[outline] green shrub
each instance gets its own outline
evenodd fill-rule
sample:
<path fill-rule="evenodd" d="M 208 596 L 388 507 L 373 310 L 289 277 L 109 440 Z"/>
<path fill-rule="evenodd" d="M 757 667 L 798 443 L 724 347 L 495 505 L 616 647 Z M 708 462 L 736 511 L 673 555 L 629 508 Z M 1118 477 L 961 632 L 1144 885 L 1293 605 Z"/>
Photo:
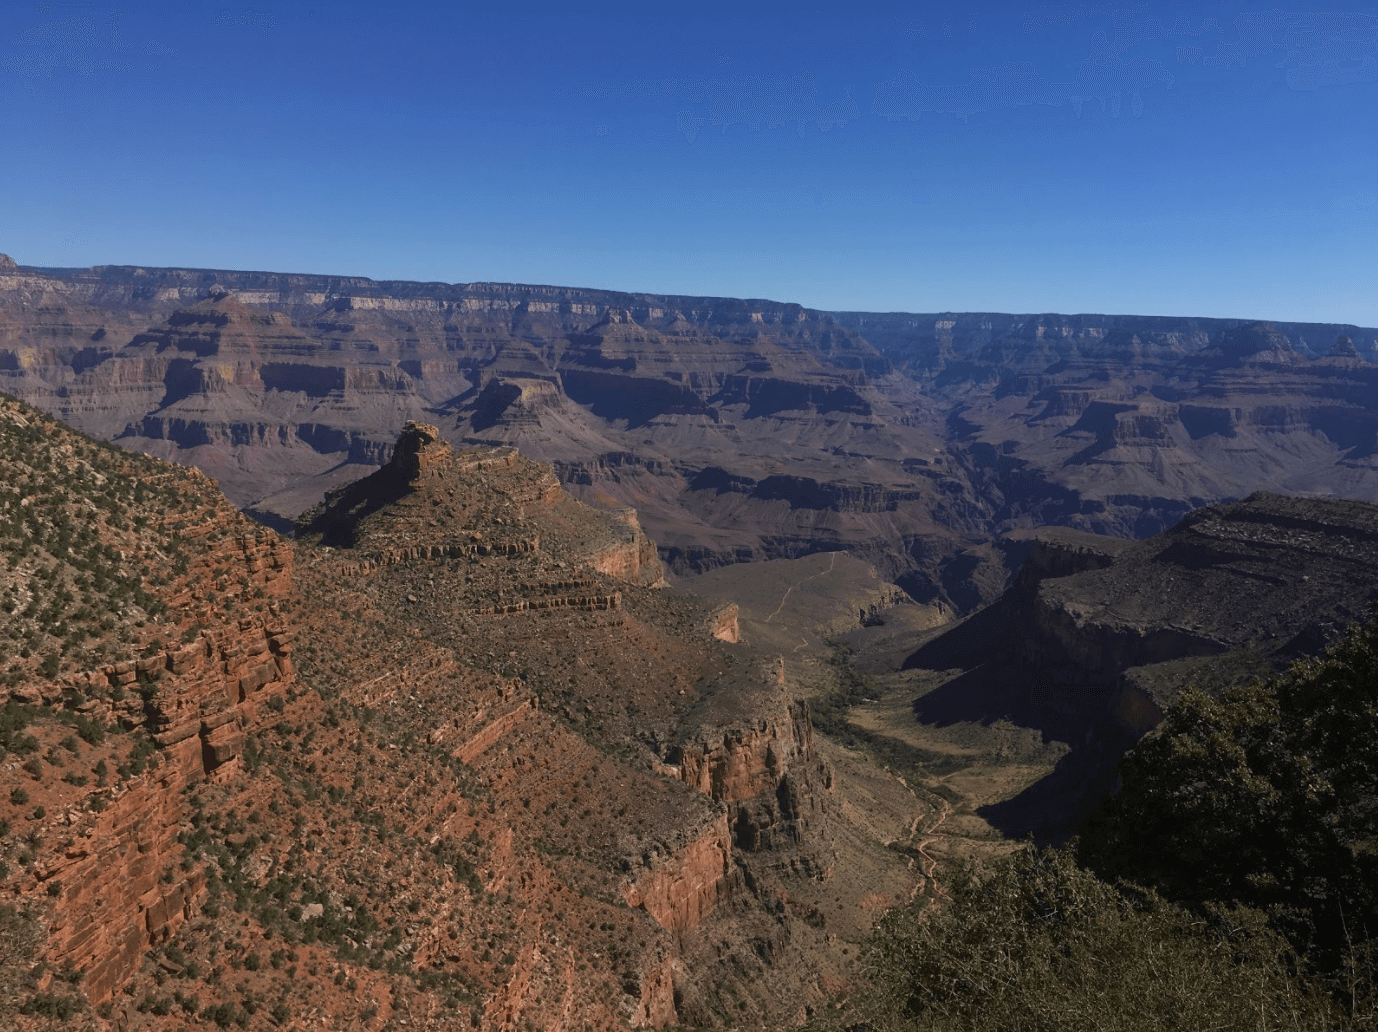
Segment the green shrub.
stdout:
<path fill-rule="evenodd" d="M 79 996 L 66 996 L 47 992 L 35 994 L 20 1007 L 21 1014 L 50 1017 L 65 1021 L 85 1008 L 85 1001 Z"/>
<path fill-rule="evenodd" d="M 0 748 L 22 755 L 35 751 L 39 746 L 37 739 L 23 734 L 34 718 L 33 709 L 10 700 L 0 711 Z"/>
<path fill-rule="evenodd" d="M 926 899 L 893 910 L 881 919 L 864 956 L 871 982 L 858 1007 L 871 1029 L 943 1032 L 1072 1032 L 1200 1029 L 1331 1028 L 1338 1015 L 1326 992 L 1295 974 L 1295 956 L 1258 912 L 1217 907 L 1201 919 L 1148 892 L 1116 889 L 1077 866 L 1069 850 L 1027 850 L 1001 860 L 979 876 L 973 867 L 960 869 L 950 889 L 950 899 L 930 909 Z"/>
<path fill-rule="evenodd" d="M 1378 936 L 1378 625 L 1355 629 L 1320 658 L 1298 662 L 1286 676 L 1229 691 L 1219 699 L 1188 689 L 1168 711 L 1162 724 L 1127 755 L 1121 766 L 1122 789 L 1083 835 L 1079 856 L 1095 870 L 1152 885 L 1173 900 L 1199 908 L 1211 902 L 1237 903 L 1265 911 L 1298 951 L 1323 970 L 1339 974 L 1350 964 L 1353 950 Z"/>
<path fill-rule="evenodd" d="M 98 722 L 78 713 L 73 719 L 73 725 L 81 739 L 94 746 L 102 744 L 106 736 L 106 729 Z"/>

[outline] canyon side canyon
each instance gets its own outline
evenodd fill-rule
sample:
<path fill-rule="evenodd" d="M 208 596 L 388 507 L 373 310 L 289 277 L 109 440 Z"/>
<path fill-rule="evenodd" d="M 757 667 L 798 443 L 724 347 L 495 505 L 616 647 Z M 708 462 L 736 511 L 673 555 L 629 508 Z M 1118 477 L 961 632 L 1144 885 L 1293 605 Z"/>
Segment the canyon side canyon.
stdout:
<path fill-rule="evenodd" d="M 938 902 L 945 865 L 1068 836 L 1114 786 L 1115 764 L 1191 681 L 1212 692 L 1319 651 L 1373 605 L 1378 537 L 1378 329 L 1164 316 L 826 313 L 776 302 L 499 284 L 443 284 L 220 270 L 26 267 L 0 259 L 0 1022 L 119 1030 L 200 1027 L 554 1029 L 791 1027 L 832 1014 L 863 981 L 860 951 L 878 915 L 899 904 Z"/>
<path fill-rule="evenodd" d="M 634 507 L 672 574 L 694 573 L 739 560 L 785 558 L 846 547 L 916 598 L 965 612 L 996 597 L 1017 567 L 995 543 L 1006 531 L 1051 524 L 1122 537 L 1145 537 L 1167 528 L 1193 508 L 1260 490 L 1378 500 L 1378 330 L 1349 326 L 1134 316 L 828 313 L 771 301 L 636 294 L 545 286 L 421 283 L 291 274 L 104 266 L 90 269 L 32 269 L 9 261 L 0 266 L 0 387 L 97 437 L 204 469 L 236 505 L 281 530 L 331 488 L 384 463 L 402 422 L 424 418 L 453 445 L 510 445 L 553 467 L 572 495 L 602 504 Z"/>

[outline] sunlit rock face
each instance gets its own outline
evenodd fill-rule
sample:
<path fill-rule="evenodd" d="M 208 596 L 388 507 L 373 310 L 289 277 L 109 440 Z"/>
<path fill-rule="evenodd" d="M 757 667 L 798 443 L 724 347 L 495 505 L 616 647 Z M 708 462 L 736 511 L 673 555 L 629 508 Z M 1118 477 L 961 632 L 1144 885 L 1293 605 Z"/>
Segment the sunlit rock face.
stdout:
<path fill-rule="evenodd" d="M 964 612 L 999 595 L 1012 571 L 990 542 L 1004 531 L 1048 523 L 1130 538 L 1156 534 L 1199 505 L 1244 496 L 1259 488 L 1378 500 L 1378 413 L 1374 330 L 1347 326 L 1133 316 L 825 313 L 771 301 L 634 294 L 540 286 L 382 282 L 359 278 L 132 267 L 48 271 L 0 263 L 0 385 L 95 435 L 206 469 L 239 507 L 282 528 L 325 493 L 388 460 L 398 425 L 418 419 L 453 446 L 510 446 L 551 465 L 573 494 L 609 507 L 633 507 L 672 573 L 689 573 L 747 559 L 788 558 L 846 546 L 920 599 Z"/>

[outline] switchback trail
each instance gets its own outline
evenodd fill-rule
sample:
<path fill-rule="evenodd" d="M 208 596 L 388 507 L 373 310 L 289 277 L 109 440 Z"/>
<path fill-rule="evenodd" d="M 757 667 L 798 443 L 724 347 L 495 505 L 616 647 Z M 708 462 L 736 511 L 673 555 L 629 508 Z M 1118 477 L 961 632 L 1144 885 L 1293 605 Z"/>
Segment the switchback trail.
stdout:
<path fill-rule="evenodd" d="M 770 624 L 783 608 L 790 594 L 804 583 L 832 572 L 835 565 L 835 559 L 840 554 L 846 555 L 846 550 L 829 552 L 830 560 L 828 569 L 802 579 L 787 589 L 782 597 L 781 601 L 774 612 L 766 618 L 765 623 Z"/>

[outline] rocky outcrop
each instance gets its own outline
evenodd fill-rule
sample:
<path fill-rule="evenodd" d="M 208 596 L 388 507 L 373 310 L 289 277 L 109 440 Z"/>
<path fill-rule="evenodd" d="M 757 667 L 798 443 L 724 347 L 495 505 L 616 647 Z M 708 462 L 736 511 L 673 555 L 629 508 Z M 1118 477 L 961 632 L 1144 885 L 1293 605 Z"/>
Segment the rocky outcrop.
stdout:
<path fill-rule="evenodd" d="M 739 605 L 735 602 L 729 602 L 721 605 L 713 611 L 705 622 L 705 630 L 715 639 L 729 643 L 736 643 L 740 642 Z"/>
<path fill-rule="evenodd" d="M 1030 532 L 1017 532 L 1006 536 L 1006 540 L 1015 541 L 1026 540 L 1032 542 L 1032 549 L 1026 561 L 1025 572 L 1037 579 L 1063 577 L 1111 566 L 1119 555 L 1132 545 L 1132 541 L 1080 532 L 1064 528 L 1043 528 Z"/>
<path fill-rule="evenodd" d="M 417 560 L 450 559 L 465 559 L 492 556 L 513 556 L 534 552 L 539 548 L 539 534 L 513 540 L 483 540 L 482 535 L 471 535 L 469 540 L 456 543 L 419 545 L 389 548 L 364 555 L 341 566 L 341 572 L 347 575 L 366 575 L 384 567 Z"/>
<path fill-rule="evenodd" d="M 982 635 L 1000 627 L 1023 669 L 1037 673 L 1041 685 L 1092 686 L 1093 692 L 1067 690 L 1067 699 L 1092 700 L 1137 734 L 1152 726 L 1186 681 L 1221 688 L 1233 677 L 1257 675 L 1262 666 L 1283 667 L 1299 656 L 1316 653 L 1352 622 L 1368 619 L 1378 572 L 1378 506 L 1366 503 L 1257 493 L 1244 501 L 1199 509 L 1167 532 L 1141 542 L 1111 541 L 1058 528 L 1030 535 L 1034 547 L 1015 584 L 995 606 L 911 655 L 907 665 L 937 669 L 969 660 Z"/>
<path fill-rule="evenodd" d="M 1071 669 L 1087 682 L 1112 683 L 1128 668 L 1194 656 L 1214 656 L 1228 651 L 1229 643 L 1179 626 L 1135 626 L 1096 619 L 1101 615 L 1101 608 L 1059 599 L 1050 592 L 1040 594 L 1032 611 L 1028 636 L 1021 651 L 1027 663 L 1034 668 Z"/>
<path fill-rule="evenodd" d="M 663 569 L 654 544 L 644 533 L 635 509 L 619 509 L 617 513 L 625 527 L 618 541 L 605 545 L 590 555 L 587 561 L 591 567 L 601 573 L 619 580 L 656 587 L 665 585 Z"/>
<path fill-rule="evenodd" d="M 302 517 L 299 533 L 329 546 L 350 549 L 349 570 L 358 575 L 412 560 L 512 558 L 541 551 L 558 551 L 561 563 L 571 563 L 618 581 L 653 587 L 665 584 L 662 566 L 633 509 L 605 510 L 579 504 L 565 493 L 550 467 L 532 462 L 512 448 L 482 448 L 454 452 L 434 426 L 410 420 L 404 427 L 387 465 L 371 475 L 330 493 L 323 504 Z M 581 579 L 564 584 L 586 590 L 570 595 L 549 584 L 542 598 L 525 598 L 477 607 L 476 612 L 503 614 L 553 608 L 615 609 L 621 602 L 616 593 L 600 592 L 593 580 Z"/>
<path fill-rule="evenodd" d="M 700 730 L 692 740 L 674 748 L 667 757 L 668 766 L 677 769 L 677 776 L 703 793 L 727 803 L 735 803 L 775 792 L 790 766 L 811 753 L 811 729 L 804 700 L 782 701 L 775 711 L 713 731 Z"/>
<path fill-rule="evenodd" d="M 580 610 L 590 612 L 614 610 L 621 608 L 622 597 L 620 591 L 605 595 L 548 596 L 520 599 L 514 602 L 508 602 L 490 606 L 481 606 L 474 611 L 476 615 L 512 615 L 518 613 L 554 609 Z"/>
<path fill-rule="evenodd" d="M 398 438 L 388 465 L 395 475 L 408 482 L 414 481 L 444 465 L 452 453 L 450 446 L 441 438 L 439 430 L 434 426 L 416 421 L 410 421 L 405 424 Z"/>
<path fill-rule="evenodd" d="M 167 940 L 198 908 L 204 896 L 205 874 L 199 867 L 187 873 L 179 868 L 184 853 L 177 840 L 186 807 L 179 795 L 188 780 L 183 772 L 175 767 L 163 772 L 145 775 L 114 793 L 100 814 L 69 814 L 65 849 L 35 867 L 32 884 L 22 883 L 15 888 L 25 894 L 41 889 L 60 898 L 60 908 L 49 926 L 43 958 L 56 970 L 73 969 L 84 972 L 83 989 L 92 1002 L 104 1001 L 130 977 L 151 945 Z"/>
<path fill-rule="evenodd" d="M 749 852 L 800 844 L 809 820 L 824 809 L 833 784 L 830 770 L 814 753 L 807 702 L 796 697 L 785 681 L 784 660 L 779 660 L 770 685 L 739 686 L 730 700 L 718 698 L 692 721 L 677 743 L 666 751 L 660 771 L 678 779 L 727 806 L 733 845 Z"/>
<path fill-rule="evenodd" d="M 639 857 L 624 861 L 624 869 L 633 872 L 624 893 L 627 906 L 642 908 L 663 927 L 679 936 L 696 928 L 727 896 L 732 844 L 727 815 L 722 813 L 718 819 L 676 847 L 646 852 Z"/>

